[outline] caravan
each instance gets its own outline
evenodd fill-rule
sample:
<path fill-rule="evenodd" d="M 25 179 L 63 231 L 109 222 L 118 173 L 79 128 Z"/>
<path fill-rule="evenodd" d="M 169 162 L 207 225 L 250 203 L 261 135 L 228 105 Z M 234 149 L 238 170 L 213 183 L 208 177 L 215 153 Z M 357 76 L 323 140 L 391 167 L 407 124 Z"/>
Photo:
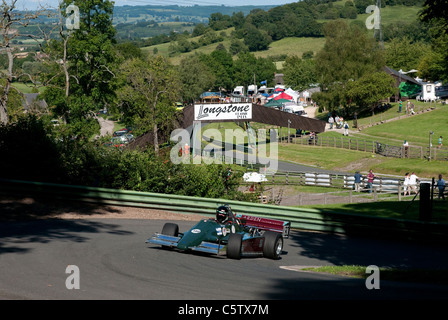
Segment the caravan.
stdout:
<path fill-rule="evenodd" d="M 232 94 L 235 95 L 239 96 L 243 96 L 245 95 L 245 91 L 244 86 L 238 86 L 233 90 Z"/>
<path fill-rule="evenodd" d="M 249 97 L 254 96 L 257 94 L 257 86 L 255 85 L 249 85 L 248 88 L 247 93 Z"/>

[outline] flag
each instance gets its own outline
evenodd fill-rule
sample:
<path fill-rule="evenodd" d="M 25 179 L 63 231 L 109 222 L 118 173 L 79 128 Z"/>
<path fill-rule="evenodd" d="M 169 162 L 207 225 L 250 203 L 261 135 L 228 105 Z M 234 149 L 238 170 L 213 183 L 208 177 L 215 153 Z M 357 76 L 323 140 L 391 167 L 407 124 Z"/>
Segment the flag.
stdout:
<path fill-rule="evenodd" d="M 263 80 L 265 81 L 261 81 L 260 84 L 262 85 L 266 85 L 267 84 L 267 80 Z"/>

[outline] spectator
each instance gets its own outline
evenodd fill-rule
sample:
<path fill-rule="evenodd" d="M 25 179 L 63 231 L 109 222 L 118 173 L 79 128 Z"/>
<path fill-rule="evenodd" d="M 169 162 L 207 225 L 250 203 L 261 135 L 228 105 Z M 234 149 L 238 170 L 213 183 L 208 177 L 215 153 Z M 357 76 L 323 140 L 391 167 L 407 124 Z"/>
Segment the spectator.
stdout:
<path fill-rule="evenodd" d="M 355 179 L 354 182 L 355 191 L 358 192 L 362 191 L 361 190 L 360 186 L 362 179 L 362 175 L 358 172 L 360 171 L 356 171 L 356 172 L 354 176 Z"/>
<path fill-rule="evenodd" d="M 329 120 L 328 118 L 329 125 L 329 129 L 333 129 L 334 122 L 334 118 L 330 115 Z"/>
<path fill-rule="evenodd" d="M 369 193 L 372 193 L 373 183 L 375 176 L 372 169 L 371 170 L 370 168 L 369 173 L 367 176 L 367 184 L 369 191 Z"/>
<path fill-rule="evenodd" d="M 402 109 L 402 101 L 400 98 L 399 105 L 399 111 L 397 112 L 401 113 Z"/>
<path fill-rule="evenodd" d="M 444 201 L 445 199 L 444 194 L 445 186 L 445 182 L 443 178 L 442 179 L 442 174 L 439 174 L 439 180 L 437 181 L 437 185 L 439 192 L 438 198 L 440 201 L 441 197 Z"/>
<path fill-rule="evenodd" d="M 443 139 L 441 135 L 438 140 L 438 147 L 439 149 L 443 147 L 442 146 Z"/>
<path fill-rule="evenodd" d="M 415 114 L 414 109 L 414 105 L 415 104 L 411 103 L 410 108 L 410 112 L 413 116 Z"/>
<path fill-rule="evenodd" d="M 344 136 L 348 136 L 349 135 L 348 130 L 349 130 L 349 126 L 346 120 L 344 123 Z"/>
<path fill-rule="evenodd" d="M 419 180 L 419 177 L 414 173 L 416 172 L 412 172 L 412 173 L 409 178 L 409 184 L 410 190 L 414 191 L 416 195 L 418 193 L 417 190 L 417 184 Z"/>
<path fill-rule="evenodd" d="M 404 140 L 403 146 L 404 150 L 403 149 L 404 153 L 404 157 L 409 157 L 408 150 L 409 152 L 409 145 L 407 141 L 408 140 Z"/>
<path fill-rule="evenodd" d="M 408 171 L 405 175 L 404 182 L 403 181 L 404 196 L 409 195 L 410 195 L 409 184 L 409 174 Z"/>

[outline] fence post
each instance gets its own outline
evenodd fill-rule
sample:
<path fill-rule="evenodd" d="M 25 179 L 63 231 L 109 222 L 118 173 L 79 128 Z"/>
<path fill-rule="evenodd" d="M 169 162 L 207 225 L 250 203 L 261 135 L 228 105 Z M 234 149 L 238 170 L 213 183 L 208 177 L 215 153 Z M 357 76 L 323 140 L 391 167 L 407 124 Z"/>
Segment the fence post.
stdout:
<path fill-rule="evenodd" d="M 349 203 L 352 203 L 352 189 L 350 189 L 349 194 Z"/>
<path fill-rule="evenodd" d="M 374 191 L 374 200 L 376 203 L 377 199 L 377 188 L 375 187 L 373 187 Z"/>
<path fill-rule="evenodd" d="M 401 201 L 402 200 L 401 197 L 402 188 L 399 181 L 398 190 L 398 201 Z"/>

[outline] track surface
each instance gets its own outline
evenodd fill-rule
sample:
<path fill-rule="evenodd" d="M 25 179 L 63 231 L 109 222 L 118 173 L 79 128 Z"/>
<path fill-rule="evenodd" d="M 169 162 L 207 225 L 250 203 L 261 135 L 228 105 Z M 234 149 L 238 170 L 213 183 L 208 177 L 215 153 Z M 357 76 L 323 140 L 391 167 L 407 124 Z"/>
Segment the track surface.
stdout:
<path fill-rule="evenodd" d="M 448 299 L 448 286 L 381 281 L 379 290 L 367 290 L 364 280 L 283 269 L 285 267 L 348 264 L 448 269 L 448 249 L 394 242 L 307 232 L 292 231 L 292 237 L 285 242 L 283 259 L 276 261 L 260 258 L 232 260 L 221 257 L 177 252 L 146 244 L 145 240 L 155 232 L 159 232 L 166 221 L 129 219 L 55 219 L 0 223 L 0 299 L 207 299 L 234 300 L 247 299 L 410 299 Z M 80 271 L 80 289 L 68 290 L 65 285 L 68 276 L 65 272 L 67 265 L 77 265 Z M 195 222 L 183 221 L 172 221 L 179 224 L 181 232 L 191 227 Z"/>

